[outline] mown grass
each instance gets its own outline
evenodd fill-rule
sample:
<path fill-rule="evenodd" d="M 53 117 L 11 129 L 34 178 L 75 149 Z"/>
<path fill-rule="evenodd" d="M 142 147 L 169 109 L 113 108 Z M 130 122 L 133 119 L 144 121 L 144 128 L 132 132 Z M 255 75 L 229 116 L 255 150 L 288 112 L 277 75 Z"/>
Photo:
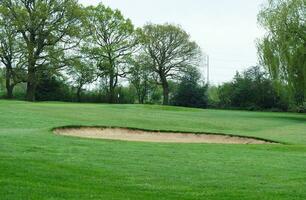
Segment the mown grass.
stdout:
<path fill-rule="evenodd" d="M 205 110 L 144 105 L 119 105 L 52 103 L 32 103 L 12 101 L 0 101 L 0 199 L 101 199 L 247 199 L 306 199 L 306 116 L 300 114 L 210 110 Z M 96 140 L 84 139 L 52 135 L 51 128 L 70 125 L 81 126 L 113 126 L 137 128 L 141 129 L 220 133 L 242 135 L 278 141 L 287 145 L 232 145 L 210 144 L 165 144 Z"/>

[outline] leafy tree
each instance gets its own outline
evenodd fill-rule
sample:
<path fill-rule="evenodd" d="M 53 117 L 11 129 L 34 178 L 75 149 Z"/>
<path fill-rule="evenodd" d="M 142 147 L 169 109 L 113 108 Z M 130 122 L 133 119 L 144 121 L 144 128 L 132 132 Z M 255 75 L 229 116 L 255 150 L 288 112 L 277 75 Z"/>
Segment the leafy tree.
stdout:
<path fill-rule="evenodd" d="M 196 67 L 192 67 L 188 69 L 188 70 L 185 74 L 181 79 L 181 81 L 178 86 L 178 88 L 174 96 L 173 100 L 174 100 L 173 104 L 177 106 L 193 107 L 202 108 L 206 108 L 208 99 L 207 98 L 207 86 L 202 86 L 198 83 L 201 81 L 201 76 L 199 72 Z"/>
<path fill-rule="evenodd" d="M 214 85 L 208 85 L 207 93 L 208 97 L 208 107 L 213 108 L 217 108 L 220 102 L 220 98 L 218 92 L 218 86 Z"/>
<path fill-rule="evenodd" d="M 36 100 L 41 101 L 62 101 L 71 100 L 70 89 L 68 85 L 66 84 L 64 79 L 60 75 L 52 74 L 54 73 L 49 73 L 45 72 L 47 73 L 40 73 L 39 76 L 37 87 L 36 91 L 35 89 L 35 94 Z"/>
<path fill-rule="evenodd" d="M 84 86 L 87 84 L 93 83 L 96 79 L 96 72 L 94 67 L 91 62 L 77 58 L 78 59 L 74 59 L 71 63 L 72 66 L 69 69 L 68 73 L 73 80 L 75 86 L 77 91 L 76 94 L 78 102 L 79 101 L 81 101 L 81 94 Z"/>
<path fill-rule="evenodd" d="M 135 98 L 136 100 L 135 89 L 133 87 L 129 86 L 118 86 L 120 87 L 116 88 L 116 91 L 118 95 L 117 103 L 122 104 L 131 104 L 135 103 Z"/>
<path fill-rule="evenodd" d="M 0 13 L 0 62 L 5 68 L 4 73 L 5 71 L 5 82 L 7 94 L 7 98 L 11 99 L 13 96 L 13 89 L 18 83 L 23 82 L 25 78 L 24 75 L 23 63 L 24 61 L 20 46 L 20 38 L 18 38 L 17 32 L 12 25 L 10 21 L 6 20 L 4 16 Z"/>
<path fill-rule="evenodd" d="M 267 67 L 272 78 L 282 85 L 287 84 L 290 90 L 292 98 L 299 104 L 306 100 L 306 65 L 305 58 L 306 46 L 305 19 L 306 5 L 305 0 L 269 0 L 258 16 L 259 23 L 265 28 L 267 32 L 264 38 L 259 41 L 258 48 L 262 64 Z"/>
<path fill-rule="evenodd" d="M 4 90 L 5 86 L 5 82 L 4 73 L 4 69 L 0 67 L 0 96 L 2 96 L 2 94 L 5 89 Z"/>
<path fill-rule="evenodd" d="M 43 73 L 49 69 L 51 66 L 53 71 L 63 66 L 64 56 L 64 51 L 68 50 L 75 46 L 76 40 L 73 38 L 78 35 L 78 27 L 80 23 L 79 18 L 81 14 L 81 10 L 76 0 L 1 0 L 1 10 L 6 19 L 12 22 L 15 28 L 21 36 L 25 45 L 27 72 L 27 100 L 31 101 L 35 101 L 35 92 L 37 85 L 39 73 Z"/>
<path fill-rule="evenodd" d="M 228 82 L 230 83 L 225 83 L 219 86 L 218 89 L 219 107 L 222 108 L 231 108 L 232 106 L 232 101 L 233 97 L 232 96 L 234 92 L 233 92 L 235 88 L 234 87 L 232 83 L 233 82 Z"/>
<path fill-rule="evenodd" d="M 149 103 L 152 104 L 162 104 L 163 99 L 162 98 L 163 93 L 162 89 L 160 85 L 159 85 L 155 87 L 150 91 L 149 96 Z"/>
<path fill-rule="evenodd" d="M 138 99 L 139 104 L 144 104 L 147 99 L 150 91 L 154 86 L 154 82 L 152 78 L 152 73 L 148 65 L 146 56 L 143 54 L 138 54 L 133 60 L 131 64 L 131 66 L 129 70 L 129 82 L 135 87 Z"/>
<path fill-rule="evenodd" d="M 181 73 L 185 71 L 188 66 L 193 66 L 197 65 L 200 57 L 201 52 L 199 47 L 196 43 L 191 41 L 190 37 L 181 27 L 169 24 L 159 25 L 149 24 L 144 26 L 140 34 L 142 41 L 144 50 L 150 59 L 148 60 L 151 71 L 155 73 L 157 77 L 157 82 L 162 85 L 163 89 L 163 104 L 169 104 L 169 79 L 174 79 L 178 77 Z"/>
<path fill-rule="evenodd" d="M 282 110 L 286 110 L 288 108 L 288 104 L 285 97 L 280 95 L 275 89 L 273 85 L 273 82 L 265 71 L 263 71 L 261 67 L 256 66 L 248 69 L 241 73 L 236 74 L 233 81 L 224 84 L 219 87 L 218 91 L 220 103 L 220 107 L 225 108 L 240 108 L 253 110 L 257 110 L 277 108 Z"/>
<path fill-rule="evenodd" d="M 87 39 L 88 45 L 83 50 L 88 56 L 96 61 L 96 65 L 99 71 L 101 77 L 107 79 L 107 89 L 109 96 L 109 103 L 115 103 L 115 90 L 118 84 L 120 77 L 125 77 L 128 71 L 126 68 L 131 55 L 135 50 L 136 42 L 134 32 L 134 27 L 129 19 L 125 19 L 119 10 L 114 10 L 101 4 L 100 3 L 97 7 L 91 6 L 87 8 L 87 28 L 89 31 L 89 36 Z"/>

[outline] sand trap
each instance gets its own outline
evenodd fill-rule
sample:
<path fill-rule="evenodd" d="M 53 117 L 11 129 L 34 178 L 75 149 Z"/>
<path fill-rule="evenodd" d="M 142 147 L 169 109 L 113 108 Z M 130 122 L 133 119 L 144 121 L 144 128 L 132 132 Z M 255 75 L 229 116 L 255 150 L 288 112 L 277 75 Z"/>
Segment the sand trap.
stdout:
<path fill-rule="evenodd" d="M 88 138 L 100 139 L 115 140 L 130 141 L 147 142 L 170 143 L 204 143 L 227 144 L 272 144 L 272 142 L 257 139 L 249 138 L 234 136 L 214 135 L 210 134 L 174 133 L 156 132 L 147 131 L 135 130 L 120 128 L 92 128 L 63 128 L 55 129 L 53 133 L 60 135 Z"/>

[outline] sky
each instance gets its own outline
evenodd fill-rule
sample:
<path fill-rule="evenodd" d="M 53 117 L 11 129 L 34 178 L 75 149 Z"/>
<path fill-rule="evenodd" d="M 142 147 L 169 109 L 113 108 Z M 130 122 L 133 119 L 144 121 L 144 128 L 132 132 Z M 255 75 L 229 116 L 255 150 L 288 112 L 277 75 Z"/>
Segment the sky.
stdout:
<path fill-rule="evenodd" d="M 257 15 L 264 0 L 79 0 L 79 2 L 85 5 L 94 5 L 100 2 L 112 8 L 121 10 L 124 16 L 131 19 L 135 26 L 140 27 L 149 22 L 154 23 L 171 23 L 181 25 L 191 36 L 192 40 L 196 41 L 200 46 L 203 52 L 210 56 L 210 82 L 213 84 L 219 84 L 231 80 L 237 71 L 241 71 L 247 68 L 258 64 L 258 60 L 256 46 L 256 39 L 261 37 L 264 33 L 257 23 Z M 201 69 L 206 77 L 207 71 L 202 65 Z"/>

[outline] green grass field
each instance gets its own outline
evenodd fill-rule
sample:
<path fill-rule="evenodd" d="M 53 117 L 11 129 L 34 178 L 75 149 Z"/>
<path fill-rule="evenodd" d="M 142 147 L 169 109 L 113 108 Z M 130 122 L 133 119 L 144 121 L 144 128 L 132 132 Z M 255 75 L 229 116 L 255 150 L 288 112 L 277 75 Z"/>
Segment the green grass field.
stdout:
<path fill-rule="evenodd" d="M 209 110 L 205 110 L 144 105 L 123 105 L 48 103 L 32 103 L 12 101 L 0 101 L 0 200 L 76 199 L 135 200 L 155 200 L 232 199 L 268 199 L 306 199 L 306 115 L 299 114 Z M 220 133 L 250 136 L 277 141 L 284 144 L 270 145 L 233 145 L 211 144 L 163 144 L 83 139 L 54 135 L 50 129 L 68 125 L 101 126 L 118 126 L 144 129 Z"/>

